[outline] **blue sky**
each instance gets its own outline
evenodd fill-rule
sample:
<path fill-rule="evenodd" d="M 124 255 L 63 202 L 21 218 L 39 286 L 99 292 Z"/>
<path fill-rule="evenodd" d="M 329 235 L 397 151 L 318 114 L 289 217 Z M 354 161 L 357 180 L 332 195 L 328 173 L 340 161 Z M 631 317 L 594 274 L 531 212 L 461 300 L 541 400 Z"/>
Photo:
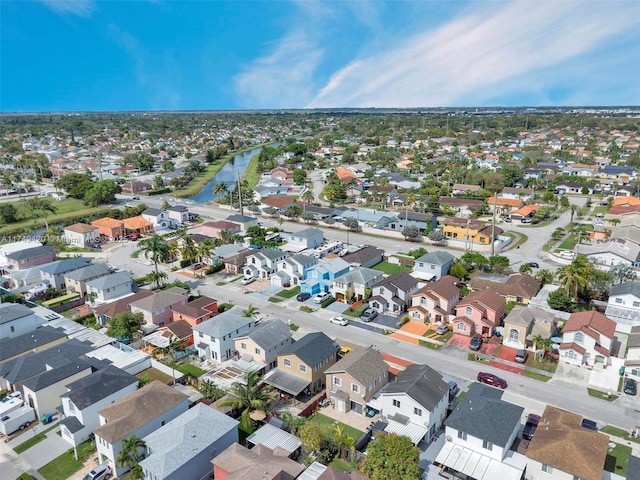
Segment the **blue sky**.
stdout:
<path fill-rule="evenodd" d="M 1 0 L 0 5 L 0 111 L 195 110 L 279 108 L 591 105 L 640 105 L 640 3 L 636 0 L 474 0 L 413 0 L 255 1 L 93 0 Z"/>

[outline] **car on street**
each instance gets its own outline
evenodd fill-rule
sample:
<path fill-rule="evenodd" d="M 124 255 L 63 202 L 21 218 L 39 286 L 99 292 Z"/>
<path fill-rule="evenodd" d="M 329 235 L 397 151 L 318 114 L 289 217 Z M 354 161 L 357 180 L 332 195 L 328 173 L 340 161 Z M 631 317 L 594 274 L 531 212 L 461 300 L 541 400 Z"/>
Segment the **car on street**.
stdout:
<path fill-rule="evenodd" d="M 581 425 L 584 428 L 596 431 L 598 430 L 597 425 L 595 421 L 583 418 Z"/>
<path fill-rule="evenodd" d="M 503 220 L 506 223 L 512 223 L 512 221 L 510 217 L 504 217 Z"/>
<path fill-rule="evenodd" d="M 375 309 L 371 308 L 367 308 L 362 314 L 360 317 L 364 322 L 370 322 L 378 316 L 378 312 Z"/>
<path fill-rule="evenodd" d="M 335 324 L 343 326 L 347 326 L 349 322 L 348 320 L 341 316 L 333 316 L 335 317 L 331 317 L 330 322 Z"/>
<path fill-rule="evenodd" d="M 313 302 L 319 304 L 323 302 L 331 297 L 330 293 L 326 292 L 327 293 L 320 293 L 315 296 L 313 300 Z"/>
<path fill-rule="evenodd" d="M 132 200 L 140 200 L 140 197 L 138 196 L 134 196 L 133 195 Z"/>
<path fill-rule="evenodd" d="M 482 336 L 477 334 L 472 337 L 472 338 L 469 344 L 469 349 L 473 350 L 474 351 L 479 351 L 483 343 Z"/>
<path fill-rule="evenodd" d="M 534 414 L 529 414 L 527 418 L 523 432 L 523 438 L 526 440 L 531 440 L 536 430 L 539 423 L 541 416 Z"/>
<path fill-rule="evenodd" d="M 506 389 L 508 385 L 507 386 L 507 381 L 493 374 L 485 372 L 480 372 L 477 376 L 477 381 L 485 384 L 503 389 Z"/>
<path fill-rule="evenodd" d="M 528 265 L 532 268 L 539 268 L 539 264 L 536 262 L 529 262 Z"/>
<path fill-rule="evenodd" d="M 515 361 L 519 363 L 525 363 L 527 359 L 528 355 L 528 353 L 525 349 L 522 349 L 518 350 L 515 356 Z"/>
<path fill-rule="evenodd" d="M 627 377 L 624 381 L 624 385 L 623 389 L 624 393 L 628 395 L 635 396 L 637 393 L 637 383 L 634 379 L 628 378 Z"/>
<path fill-rule="evenodd" d="M 521 219 L 521 223 L 526 224 L 530 224 L 532 221 L 533 220 L 529 217 L 524 217 Z"/>
<path fill-rule="evenodd" d="M 311 297 L 311 294 L 309 293 L 301 293 L 297 295 L 296 300 L 300 302 L 303 302 L 307 300 Z"/>
<path fill-rule="evenodd" d="M 441 335 L 443 335 L 449 332 L 449 328 L 448 325 L 444 324 L 442 324 L 438 326 L 436 330 L 436 334 Z"/>
<path fill-rule="evenodd" d="M 253 277 L 246 277 L 242 279 L 241 282 L 242 285 L 247 285 L 254 282 L 255 280 L 255 278 Z"/>

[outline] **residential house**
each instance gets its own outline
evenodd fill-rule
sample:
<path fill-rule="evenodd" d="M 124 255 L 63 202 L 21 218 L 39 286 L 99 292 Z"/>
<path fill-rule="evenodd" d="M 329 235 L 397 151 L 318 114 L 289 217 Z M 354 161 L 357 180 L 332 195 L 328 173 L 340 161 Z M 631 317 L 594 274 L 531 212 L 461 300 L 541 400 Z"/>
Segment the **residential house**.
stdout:
<path fill-rule="evenodd" d="M 322 332 L 312 332 L 292 343 L 277 355 L 277 367 L 266 374 L 263 378 L 264 382 L 287 394 L 295 397 L 304 391 L 314 394 L 324 388 L 325 372 L 336 363 L 339 345 Z"/>
<path fill-rule="evenodd" d="M 469 215 L 480 208 L 484 202 L 483 200 L 479 199 L 460 198 L 454 197 L 448 197 L 441 196 L 439 199 L 439 204 L 444 207 L 452 210 L 462 215 L 468 216 Z"/>
<path fill-rule="evenodd" d="M 176 206 L 171 206 L 167 208 L 167 213 L 169 218 L 173 224 L 182 224 L 190 220 L 189 212 L 187 207 L 182 205 L 174 205 Z"/>
<path fill-rule="evenodd" d="M 91 225 L 98 227 L 99 233 L 101 236 L 108 240 L 113 240 L 122 238 L 125 234 L 125 229 L 123 221 L 107 217 L 104 217 L 99 219 L 92 222 Z"/>
<path fill-rule="evenodd" d="M 259 250 L 254 250 L 254 253 L 246 257 L 245 265 L 243 271 L 245 277 L 251 277 L 259 279 L 268 279 L 272 274 L 276 272 L 276 268 L 277 264 L 287 258 L 288 253 L 273 249 L 261 249 Z"/>
<path fill-rule="evenodd" d="M 258 219 L 255 217 L 239 214 L 232 214 L 227 217 L 226 221 L 233 223 L 239 226 L 242 232 L 246 232 L 249 228 L 258 225 Z"/>
<path fill-rule="evenodd" d="M 94 264 L 90 264 L 64 274 L 64 282 L 68 293 L 78 293 L 83 297 L 86 293 L 86 283 L 92 281 L 110 274 L 111 272 L 110 268 L 105 263 L 98 263 Z"/>
<path fill-rule="evenodd" d="M 525 181 L 526 180 L 541 180 L 543 177 L 543 172 L 541 169 L 537 168 L 528 168 L 523 171 Z"/>
<path fill-rule="evenodd" d="M 125 194 L 138 194 L 153 190 L 153 186 L 149 183 L 138 181 L 133 182 L 128 182 L 122 185 L 122 192 Z"/>
<path fill-rule="evenodd" d="M 379 351 L 370 348 L 357 347 L 332 366 L 325 371 L 326 379 L 327 398 L 332 401 L 337 411 L 343 413 L 353 412 L 364 417 L 367 413 L 367 404 L 377 392 L 388 383 L 388 367 Z"/>
<path fill-rule="evenodd" d="M 145 480 L 177 480 L 210 478 L 213 470 L 211 462 L 216 455 L 238 442 L 238 421 L 200 402 L 193 407 L 144 437 L 143 440 L 146 446 L 146 456 L 140 463 Z"/>
<path fill-rule="evenodd" d="M 66 290 L 65 274 L 72 272 L 85 267 L 92 261 L 87 258 L 79 257 L 61 260 L 60 260 L 40 266 L 41 280 L 57 290 Z"/>
<path fill-rule="evenodd" d="M 605 365 L 610 365 L 611 350 L 615 334 L 616 323 L 603 314 L 596 311 L 573 312 L 563 327 L 562 343 L 559 348 L 561 358 L 568 363 L 576 365 L 594 365 L 599 363 Z"/>
<path fill-rule="evenodd" d="M 483 336 L 492 336 L 495 327 L 498 326 L 504 314 L 506 302 L 503 297 L 491 290 L 480 290 L 471 293 L 463 298 L 456 306 L 456 316 L 453 321 L 453 329 L 455 333 L 471 336 L 475 333 L 481 334 Z"/>
<path fill-rule="evenodd" d="M 565 175 L 585 177 L 593 177 L 597 175 L 600 168 L 600 165 L 592 165 L 573 163 L 565 166 L 562 170 L 562 174 Z"/>
<path fill-rule="evenodd" d="M 590 195 L 594 194 L 592 185 L 581 183 L 564 181 L 557 184 L 555 188 L 555 191 L 560 194 L 586 194 Z"/>
<path fill-rule="evenodd" d="M 473 249 L 473 244 L 490 245 L 492 236 L 492 226 L 486 224 L 485 221 L 451 217 L 446 217 L 444 220 L 443 233 L 447 238 L 465 242 Z M 495 235 L 497 236 L 504 232 L 499 227 L 495 227 Z"/>
<path fill-rule="evenodd" d="M 277 355 L 287 348 L 293 342 L 292 333 L 288 326 L 280 320 L 276 319 L 271 319 L 259 323 L 255 328 L 244 335 L 239 336 L 234 339 L 235 350 L 240 358 L 263 364 L 265 373 L 277 366 Z"/>
<path fill-rule="evenodd" d="M 408 227 L 417 227 L 421 232 L 424 231 L 437 222 L 431 213 L 426 213 L 416 212 L 406 209 L 397 211 L 397 222 L 389 224 L 387 228 L 394 230 L 401 231 Z"/>
<path fill-rule="evenodd" d="M 116 314 L 123 312 L 130 312 L 130 304 L 136 301 L 153 295 L 154 293 L 149 290 L 140 290 L 140 291 L 112 301 L 107 303 L 91 307 L 94 313 L 98 324 L 101 325 L 107 325 Z"/>
<path fill-rule="evenodd" d="M 171 220 L 167 211 L 160 208 L 156 208 L 150 207 L 142 212 L 141 216 L 146 220 L 151 223 L 155 226 L 162 228 L 168 228 L 171 224 Z"/>
<path fill-rule="evenodd" d="M 114 366 L 110 365 L 105 368 L 65 385 L 67 391 L 60 395 L 64 417 L 60 422 L 60 435 L 74 448 L 91 436 L 94 429 L 99 426 L 98 412 L 112 403 L 138 390 L 139 381 L 137 377 Z"/>
<path fill-rule="evenodd" d="M 343 219 L 351 218 L 357 220 L 359 224 L 378 229 L 384 229 L 388 227 L 393 223 L 398 221 L 397 214 L 382 210 L 373 210 L 362 208 L 354 208 L 352 209 L 345 210 L 340 213 L 340 217 Z"/>
<path fill-rule="evenodd" d="M 32 332 L 44 324 L 47 321 L 40 317 L 31 309 L 22 304 L 14 303 L 0 303 L 0 339 L 9 338 L 14 338 L 20 335 Z"/>
<path fill-rule="evenodd" d="M 442 476 L 466 477 L 482 479 L 519 480 L 523 477 L 527 462 L 527 458 L 511 449 L 521 427 L 521 420 L 524 409 L 501 399 L 504 391 L 474 382 L 445 422 L 446 442 L 436 457 L 435 463 L 442 465 Z M 542 428 L 540 426 L 536 434 L 535 439 Z"/>
<path fill-rule="evenodd" d="M 626 183 L 636 178 L 637 172 L 636 167 L 632 166 L 620 165 L 606 165 L 601 167 L 598 171 L 598 177 L 603 178 L 610 179 L 614 179 L 618 180 L 623 183 Z"/>
<path fill-rule="evenodd" d="M 518 305 L 505 317 L 504 322 L 503 345 L 517 349 L 524 349 L 533 344 L 533 339 L 539 336 L 545 339 L 550 339 L 555 333 L 557 326 L 556 315 L 549 311 L 529 306 L 527 307 Z"/>
<path fill-rule="evenodd" d="M 249 449 L 239 444 L 235 443 L 212 459 L 215 480 L 253 479 L 270 480 L 281 480 L 298 478 L 305 468 L 302 464 L 288 458 L 288 451 L 278 447 L 271 449 L 262 445 L 257 445 L 253 448 Z"/>
<path fill-rule="evenodd" d="M 474 291 L 481 290 L 490 290 L 504 297 L 507 302 L 514 302 L 526 305 L 539 291 L 541 287 L 541 283 L 529 274 L 516 273 L 509 275 L 481 274 L 474 277 L 468 285 L 470 289 Z"/>
<path fill-rule="evenodd" d="M 187 304 L 188 298 L 188 291 L 178 287 L 173 287 L 167 290 L 161 290 L 154 292 L 154 295 L 138 300 L 130 304 L 130 309 L 132 313 L 142 313 L 146 325 L 161 327 L 173 321 L 174 318 L 172 309 L 177 306 L 183 306 Z"/>
<path fill-rule="evenodd" d="M 213 317 L 218 311 L 218 300 L 206 296 L 202 296 L 187 303 L 179 303 L 172 305 L 172 322 L 183 320 L 193 327 L 198 324 Z"/>
<path fill-rule="evenodd" d="M 40 242 L 33 242 L 24 240 L 16 242 L 8 243 L 0 245 L 0 273 L 5 270 L 8 264 L 7 255 L 12 253 L 31 248 L 43 246 Z"/>
<path fill-rule="evenodd" d="M 219 238 L 221 232 L 226 231 L 230 232 L 233 234 L 237 234 L 241 232 L 241 227 L 236 223 L 231 222 L 223 220 L 215 221 L 206 222 L 201 225 L 201 229 L 202 233 L 210 237 L 215 238 Z"/>
<path fill-rule="evenodd" d="M 141 338 L 143 345 L 155 347 L 161 349 L 165 349 L 163 353 L 168 359 L 168 348 L 172 342 L 179 342 L 181 349 L 180 351 L 171 353 L 174 358 L 178 359 L 193 352 L 193 348 L 189 348 L 193 345 L 193 334 L 192 327 L 186 320 L 178 320 L 158 328 L 151 333 Z"/>
<path fill-rule="evenodd" d="M 499 196 L 499 197 L 512 199 L 533 200 L 536 192 L 532 189 L 518 188 L 510 187 L 504 187 Z"/>
<path fill-rule="evenodd" d="M 42 287 L 41 281 L 40 266 L 36 266 L 20 270 L 8 270 L 11 286 L 15 289 L 26 290 L 26 287 L 33 287 L 38 288 Z M 6 273 L 4 277 L 6 279 Z"/>
<path fill-rule="evenodd" d="M 299 251 L 307 249 L 313 249 L 323 244 L 324 242 L 324 234 L 321 229 L 310 227 L 301 230 L 297 232 L 293 232 L 286 235 L 285 238 L 289 246 L 293 247 L 294 251 Z"/>
<path fill-rule="evenodd" d="M 481 186 L 477 185 L 459 184 L 454 184 L 451 188 L 451 195 L 459 195 L 472 194 L 481 190 Z"/>
<path fill-rule="evenodd" d="M 449 252 L 437 250 L 423 255 L 416 260 L 414 265 L 412 274 L 416 277 L 429 281 L 436 280 L 449 273 L 449 270 L 455 261 L 455 257 Z"/>
<path fill-rule="evenodd" d="M 39 246 L 11 252 L 6 255 L 6 260 L 9 267 L 15 270 L 21 270 L 50 263 L 55 260 L 55 249 L 51 246 Z"/>
<path fill-rule="evenodd" d="M 526 205 L 522 198 L 507 198 L 499 196 L 496 198 L 492 196 L 485 201 L 489 207 L 489 211 L 492 212 L 495 210 L 496 215 L 505 215 L 509 212 L 514 209 L 518 209 Z"/>
<path fill-rule="evenodd" d="M 305 271 L 309 270 L 318 263 L 318 259 L 314 256 L 299 254 L 294 254 L 277 263 L 275 273 L 271 275 L 271 284 L 277 286 L 283 287 L 290 286 L 297 286 L 304 278 Z"/>
<path fill-rule="evenodd" d="M 636 215 L 627 215 L 619 219 L 621 224 L 611 230 L 610 238 L 614 238 L 622 239 L 636 244 L 640 244 L 640 216 Z"/>
<path fill-rule="evenodd" d="M 508 217 L 513 221 L 521 221 L 526 218 L 532 219 L 536 213 L 541 207 L 540 205 L 526 205 L 518 209 L 514 209 L 508 212 Z"/>
<path fill-rule="evenodd" d="M 592 480 L 602 480 L 604 467 L 609 451 L 609 436 L 605 434 L 585 428 L 581 426 L 582 419 L 580 415 L 547 405 L 542 416 L 538 427 L 534 436 L 525 452 L 527 459 L 527 478 L 550 478 L 562 480 L 573 480 L 577 479 Z"/>
<path fill-rule="evenodd" d="M 384 260 L 384 250 L 370 245 L 366 245 L 358 249 L 343 256 L 342 259 L 350 265 L 371 268 Z"/>
<path fill-rule="evenodd" d="M 64 228 L 64 238 L 65 242 L 75 246 L 84 247 L 96 243 L 99 239 L 100 236 L 98 227 L 84 223 L 76 223 Z"/>
<path fill-rule="evenodd" d="M 118 466 L 117 459 L 122 447 L 122 441 L 134 436 L 142 438 L 169 422 L 188 410 L 189 401 L 187 396 L 177 390 L 158 381 L 153 381 L 127 396 L 98 411 L 99 425 L 94 431 L 98 457 L 98 463 L 108 462 L 114 476 L 118 477 L 127 471 L 127 468 Z"/>
<path fill-rule="evenodd" d="M 247 258 L 256 251 L 253 249 L 244 249 L 230 255 L 222 258 L 222 262 L 224 265 L 224 271 L 230 274 L 237 275 L 241 274 Z"/>
<path fill-rule="evenodd" d="M 614 266 L 620 264 L 630 266 L 637 270 L 640 269 L 640 245 L 626 239 L 620 238 L 610 238 L 609 241 L 590 245 L 580 244 L 575 247 L 577 253 L 586 255 L 596 268 L 600 270 L 608 271 Z"/>
<path fill-rule="evenodd" d="M 90 281 L 85 284 L 87 294 L 95 295 L 93 303 L 105 303 L 110 300 L 130 294 L 133 290 L 134 286 L 133 280 L 130 273 L 125 271 L 120 271 Z"/>
<path fill-rule="evenodd" d="M 401 371 L 392 382 L 390 382 L 381 394 L 382 412 L 388 422 L 385 431 L 409 437 L 416 446 L 426 436 L 428 442 L 435 432 L 441 428 L 446 417 L 449 400 L 449 387 L 440 374 L 428 365 L 413 364 Z"/>
<path fill-rule="evenodd" d="M 627 341 L 627 350 L 625 362 L 625 375 L 631 377 L 640 383 L 640 326 L 632 326 Z"/>
<path fill-rule="evenodd" d="M 140 215 L 132 217 L 123 219 L 124 230 L 127 235 L 135 234 L 140 235 L 147 233 L 153 233 L 154 229 L 154 224 L 150 222 Z"/>
<path fill-rule="evenodd" d="M 370 307 L 381 313 L 389 313 L 393 315 L 398 315 L 404 312 L 411 303 L 411 296 L 419 289 L 418 280 L 413 276 L 406 273 L 401 273 L 397 274 L 393 274 L 388 277 L 381 280 L 372 287 L 372 296 L 368 299 Z"/>
<path fill-rule="evenodd" d="M 20 356 L 52 348 L 66 341 L 68 336 L 60 329 L 46 325 L 16 336 L 10 336 L 0 335 L 0 363 L 15 359 Z"/>
<path fill-rule="evenodd" d="M 640 283 L 633 281 L 614 285 L 610 288 L 608 301 L 605 313 L 606 317 L 616 322 L 616 330 L 629 333 L 631 329 L 636 326 L 640 326 Z"/>
<path fill-rule="evenodd" d="M 345 303 L 353 303 L 363 300 L 368 290 L 369 290 L 383 278 L 383 272 L 363 267 L 357 267 L 333 279 L 331 292 L 337 301 Z"/>
<path fill-rule="evenodd" d="M 226 310 L 216 316 L 193 327 L 194 343 L 197 348 L 199 357 L 203 359 L 213 359 L 220 362 L 233 358 L 235 355 L 235 338 L 246 334 L 252 330 L 255 326 L 255 319 L 245 316 L 241 307 L 236 306 L 229 310 Z"/>
<path fill-rule="evenodd" d="M 333 285 L 333 280 L 343 274 L 349 271 L 349 264 L 342 258 L 337 257 L 321 261 L 305 272 L 305 278 L 300 284 L 301 292 L 305 293 L 316 294 L 322 292 L 330 292 Z"/>
<path fill-rule="evenodd" d="M 408 310 L 410 320 L 419 323 L 445 324 L 449 322 L 449 318 L 455 314 L 455 308 L 459 301 L 460 297 L 460 290 L 458 286 L 459 279 L 451 276 L 447 275 L 434 282 L 427 284 L 412 295 L 411 301 L 411 305 Z"/>

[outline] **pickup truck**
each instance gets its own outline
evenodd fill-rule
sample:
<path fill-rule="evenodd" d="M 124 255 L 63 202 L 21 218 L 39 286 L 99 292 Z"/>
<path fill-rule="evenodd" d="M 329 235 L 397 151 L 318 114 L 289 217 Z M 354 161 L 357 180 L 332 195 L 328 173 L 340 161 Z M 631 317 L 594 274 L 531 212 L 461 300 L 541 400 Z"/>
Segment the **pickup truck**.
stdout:
<path fill-rule="evenodd" d="M 529 414 L 524 428 L 523 435 L 524 440 L 531 440 L 536 430 L 541 417 L 535 414 Z"/>

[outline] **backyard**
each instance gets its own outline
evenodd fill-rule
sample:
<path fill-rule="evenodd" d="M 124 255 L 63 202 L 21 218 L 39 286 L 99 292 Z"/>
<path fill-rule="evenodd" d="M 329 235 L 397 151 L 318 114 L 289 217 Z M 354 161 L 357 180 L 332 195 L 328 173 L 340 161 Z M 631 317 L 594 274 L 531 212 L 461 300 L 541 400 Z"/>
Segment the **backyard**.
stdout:
<path fill-rule="evenodd" d="M 74 450 L 70 449 L 60 456 L 42 467 L 37 471 L 47 480 L 65 480 L 83 467 L 83 462 L 87 460 L 96 450 L 95 443 L 91 439 L 77 446 L 78 455 L 78 459 L 74 459 Z"/>
<path fill-rule="evenodd" d="M 328 434 L 330 434 L 331 430 L 338 425 L 342 425 L 344 429 L 344 433 L 350 437 L 356 442 L 364 432 L 362 432 L 350 426 L 333 419 L 321 414 L 317 413 L 308 419 L 312 423 L 314 423 L 323 429 Z"/>
<path fill-rule="evenodd" d="M 605 461 L 604 470 L 611 472 L 626 478 L 629 459 L 633 450 L 629 447 L 618 443 L 613 443 L 615 447 L 609 449 Z"/>
<path fill-rule="evenodd" d="M 412 272 L 410 268 L 398 264 L 394 264 L 386 261 L 383 261 L 372 267 L 375 270 L 377 270 L 389 275 L 401 273 L 407 273 Z"/>

